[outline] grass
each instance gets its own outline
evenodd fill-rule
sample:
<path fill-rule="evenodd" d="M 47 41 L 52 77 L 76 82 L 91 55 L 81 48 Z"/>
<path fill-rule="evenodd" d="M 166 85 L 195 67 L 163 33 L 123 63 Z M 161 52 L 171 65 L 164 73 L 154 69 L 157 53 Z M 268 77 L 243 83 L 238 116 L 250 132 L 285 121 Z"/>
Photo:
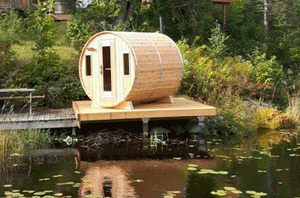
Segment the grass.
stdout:
<path fill-rule="evenodd" d="M 2 158 L 13 154 L 23 155 L 27 155 L 31 154 L 33 150 L 39 149 L 43 149 L 50 148 L 52 139 L 48 131 L 43 130 L 39 129 L 29 129 L 25 130 L 15 130 L 3 131 L 5 130 L 0 131 L 0 155 L 2 155 Z"/>
<path fill-rule="evenodd" d="M 295 122 L 299 124 L 300 120 L 299 121 L 300 115 L 300 98 L 296 97 L 294 98 L 292 98 L 289 102 L 289 104 L 286 110 L 286 114 L 287 116 L 292 118 Z"/>
<path fill-rule="evenodd" d="M 12 46 L 12 50 L 14 51 L 16 55 L 18 60 L 20 60 L 24 62 L 29 62 L 33 54 L 33 52 L 32 48 L 34 47 L 34 43 L 31 41 L 26 41 L 22 40 L 19 44 L 15 44 Z M 64 62 L 70 61 L 70 60 L 72 57 L 72 55 L 75 50 L 74 48 L 68 46 L 62 45 L 56 45 L 54 48 L 54 49 L 57 53 L 59 56 L 61 61 Z"/>
<path fill-rule="evenodd" d="M 18 60 L 20 60 L 26 62 L 30 61 L 30 59 L 32 56 L 33 52 L 32 47 L 33 49 L 34 45 L 33 41 L 26 41 L 22 40 L 18 43 L 20 44 L 14 44 L 12 47 L 13 52 L 16 54 Z"/>

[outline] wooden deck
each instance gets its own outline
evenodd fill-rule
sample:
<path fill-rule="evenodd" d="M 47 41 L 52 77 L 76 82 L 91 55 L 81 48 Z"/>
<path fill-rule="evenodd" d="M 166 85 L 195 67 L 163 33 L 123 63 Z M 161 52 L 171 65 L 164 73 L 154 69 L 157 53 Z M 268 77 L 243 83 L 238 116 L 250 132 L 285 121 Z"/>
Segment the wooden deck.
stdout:
<path fill-rule="evenodd" d="M 30 114 L 31 113 L 18 113 L 0 114 L 0 130 L 24 129 L 35 128 L 47 129 L 50 128 L 62 128 L 77 127 L 77 122 L 72 108 L 67 108 L 69 109 L 61 109 L 49 110 L 39 111 L 41 112 L 34 111 Z"/>
<path fill-rule="evenodd" d="M 82 122 L 87 122 L 101 121 L 116 120 L 122 120 L 156 118 L 173 118 L 188 117 L 209 116 L 213 116 L 217 115 L 217 111 L 215 107 L 210 106 L 190 100 L 183 98 L 174 98 L 174 104 L 159 103 L 155 103 L 143 104 L 135 106 L 133 110 L 116 109 L 98 108 L 91 108 L 91 101 L 73 101 L 73 107 L 78 123 L 79 128 Z"/>

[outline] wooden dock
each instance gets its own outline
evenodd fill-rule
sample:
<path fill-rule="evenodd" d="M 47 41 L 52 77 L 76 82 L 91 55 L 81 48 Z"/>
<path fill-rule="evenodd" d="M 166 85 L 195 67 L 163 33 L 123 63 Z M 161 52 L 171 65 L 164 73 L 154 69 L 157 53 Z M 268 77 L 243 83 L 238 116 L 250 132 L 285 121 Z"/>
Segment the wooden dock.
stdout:
<path fill-rule="evenodd" d="M 201 117 L 213 116 L 217 115 L 217 111 L 215 107 L 210 106 L 197 102 L 183 98 L 174 98 L 174 103 L 154 103 L 135 105 L 133 110 L 100 108 L 91 108 L 91 101 L 73 101 L 73 109 L 71 108 L 65 109 L 45 110 L 22 113 L 12 113 L 0 114 L 0 130 L 26 129 L 35 128 L 47 129 L 50 128 L 71 128 L 80 127 L 82 123 L 112 121 L 139 120 L 143 121 L 144 125 L 148 123 L 149 119 L 167 119 L 178 118 Z"/>
<path fill-rule="evenodd" d="M 52 128 L 72 128 L 77 127 L 77 123 L 75 115 L 72 108 L 67 108 L 69 109 L 55 109 L 39 111 L 34 111 L 31 113 L 28 112 L 24 113 L 12 113 L 0 114 L 0 130 L 26 129 L 35 128 L 47 129 Z"/>
<path fill-rule="evenodd" d="M 168 119 L 173 118 L 200 117 L 213 116 L 217 115 L 217 111 L 215 107 L 210 106 L 197 102 L 183 98 L 174 98 L 174 103 L 152 103 L 136 105 L 132 110 L 119 109 L 97 108 L 92 108 L 91 105 L 92 101 L 73 101 L 73 107 L 78 123 L 79 128 L 83 122 L 84 123 L 99 121 L 126 120 L 139 119 L 148 122 L 147 120 L 157 118 L 164 118 Z"/>

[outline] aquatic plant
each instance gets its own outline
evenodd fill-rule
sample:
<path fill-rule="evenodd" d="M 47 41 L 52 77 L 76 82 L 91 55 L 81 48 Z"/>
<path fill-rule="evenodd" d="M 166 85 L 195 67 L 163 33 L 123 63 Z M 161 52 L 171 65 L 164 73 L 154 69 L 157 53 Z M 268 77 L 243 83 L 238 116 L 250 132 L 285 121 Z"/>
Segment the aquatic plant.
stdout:
<path fill-rule="evenodd" d="M 0 155 L 2 155 L 2 159 L 9 155 L 16 154 L 22 155 L 26 155 L 28 154 L 34 150 L 39 149 L 49 148 L 51 145 L 52 138 L 50 137 L 49 132 L 44 130 L 38 129 L 28 129 L 26 130 L 9 130 L 11 131 L 0 130 Z"/>

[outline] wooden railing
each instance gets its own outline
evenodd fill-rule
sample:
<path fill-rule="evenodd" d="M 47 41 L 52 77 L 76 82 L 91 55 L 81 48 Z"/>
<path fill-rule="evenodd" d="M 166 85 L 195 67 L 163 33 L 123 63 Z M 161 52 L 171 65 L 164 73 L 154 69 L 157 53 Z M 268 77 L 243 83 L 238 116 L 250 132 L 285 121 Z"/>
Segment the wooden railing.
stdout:
<path fill-rule="evenodd" d="M 12 96 L 8 96 L 0 97 L 0 100 L 6 100 L 23 99 L 29 99 L 28 104 L 29 102 L 29 112 L 31 115 L 32 111 L 32 99 L 42 99 L 45 97 L 43 96 L 33 96 L 32 94 L 35 90 L 36 89 L 21 88 L 19 89 L 0 89 L 0 93 L 7 93 L 11 95 Z M 25 93 L 29 93 L 29 96 L 13 96 L 14 93 L 18 93 L 16 92 Z"/>

